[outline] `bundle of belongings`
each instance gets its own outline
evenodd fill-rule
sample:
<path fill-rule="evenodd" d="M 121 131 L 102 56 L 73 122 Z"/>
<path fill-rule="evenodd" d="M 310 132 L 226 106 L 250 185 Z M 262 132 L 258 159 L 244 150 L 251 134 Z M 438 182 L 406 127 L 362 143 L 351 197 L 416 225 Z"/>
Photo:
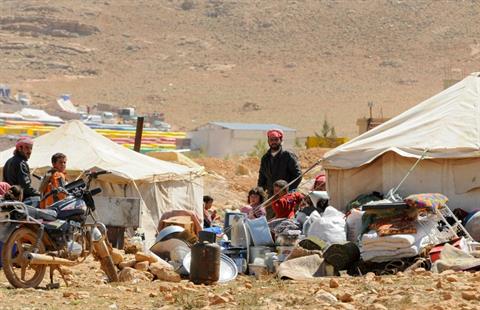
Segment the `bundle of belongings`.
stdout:
<path fill-rule="evenodd" d="M 415 195 L 410 195 L 401 202 L 394 202 L 385 199 L 373 201 L 363 204 L 361 217 L 357 216 L 360 211 L 355 210 L 356 218 L 356 232 L 351 232 L 348 234 L 349 238 L 358 238 L 360 249 L 362 261 L 382 262 L 386 262 L 401 258 L 418 256 L 426 246 L 430 245 L 435 243 L 440 232 L 437 228 L 438 224 L 435 218 L 435 214 L 438 208 L 446 207 L 447 197 L 441 194 L 417 194 Z M 361 218 L 361 224 L 357 223 L 359 218 Z M 349 221 L 347 218 L 347 226 Z"/>

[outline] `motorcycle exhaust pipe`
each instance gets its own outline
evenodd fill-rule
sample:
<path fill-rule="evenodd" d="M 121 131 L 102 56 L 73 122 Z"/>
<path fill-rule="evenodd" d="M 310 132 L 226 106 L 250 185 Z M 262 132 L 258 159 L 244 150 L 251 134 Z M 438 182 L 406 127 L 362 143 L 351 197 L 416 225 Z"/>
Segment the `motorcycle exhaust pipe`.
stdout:
<path fill-rule="evenodd" d="M 47 265 L 54 265 L 73 266 L 79 263 L 78 262 L 65 259 L 42 254 L 27 252 L 26 254 L 25 252 L 25 257 L 29 262 L 30 264 Z"/>

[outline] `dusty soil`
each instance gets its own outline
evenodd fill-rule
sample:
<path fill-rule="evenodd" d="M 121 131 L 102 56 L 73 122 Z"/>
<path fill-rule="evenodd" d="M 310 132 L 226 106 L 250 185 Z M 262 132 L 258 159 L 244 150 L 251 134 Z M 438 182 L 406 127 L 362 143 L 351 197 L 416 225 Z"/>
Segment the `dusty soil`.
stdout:
<path fill-rule="evenodd" d="M 163 112 L 176 129 L 188 130 L 214 120 L 277 123 L 298 129 L 301 136 L 320 131 L 323 119 L 327 118 L 335 127 L 338 135 L 354 136 L 357 131 L 355 122 L 358 117 L 368 116 L 367 102 L 372 101 L 374 116 L 392 117 L 443 89 L 443 79 L 458 79 L 478 69 L 480 62 L 479 23 L 480 11 L 476 1 L 317 1 L 282 1 L 170 0 L 166 1 L 92 0 L 73 3 L 67 0 L 0 1 L 0 54 L 2 61 L 0 82 L 31 93 L 35 104 L 43 107 L 52 106 L 55 98 L 62 93 L 69 93 L 76 104 L 95 106 L 98 102 L 119 106 L 136 106 L 141 113 L 154 111 Z"/>
<path fill-rule="evenodd" d="M 0 309 L 181 309 L 215 308 L 230 309 L 281 309 L 288 307 L 295 309 L 315 308 L 320 309 L 476 309 L 480 307 L 478 283 L 480 282 L 480 273 L 446 272 L 442 274 L 432 274 L 421 269 L 416 272 L 379 277 L 369 274 L 362 277 L 353 277 L 321 278 L 310 281 L 285 281 L 270 277 L 259 279 L 253 277 L 242 276 L 230 283 L 212 286 L 196 286 L 184 279 L 180 283 L 156 282 L 120 283 L 110 284 L 104 283 L 104 276 L 96 262 L 89 260 L 85 264 L 73 268 L 69 288 L 61 281 L 61 288 L 53 290 L 37 289 L 11 289 L 2 272 L 0 275 Z"/>

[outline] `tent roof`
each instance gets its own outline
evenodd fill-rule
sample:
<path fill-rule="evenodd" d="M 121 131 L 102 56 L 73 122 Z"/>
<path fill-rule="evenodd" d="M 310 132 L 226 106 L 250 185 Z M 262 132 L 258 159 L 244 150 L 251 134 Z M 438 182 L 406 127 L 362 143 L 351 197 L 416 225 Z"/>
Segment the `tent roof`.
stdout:
<path fill-rule="evenodd" d="M 130 180 L 151 182 L 160 181 L 187 179 L 193 173 L 197 174 L 197 170 L 185 166 L 160 160 L 135 152 L 124 147 L 99 134 L 77 120 L 73 120 L 50 132 L 34 139 L 34 145 L 31 157 L 28 162 L 31 169 L 39 169 L 51 166 L 51 156 L 58 151 L 67 155 L 67 171 L 82 171 L 94 168 L 106 169 L 112 172 L 108 179 L 120 181 Z M 2 166 L 12 155 L 14 147 L 0 153 L 0 162 Z"/>
<path fill-rule="evenodd" d="M 328 169 L 348 169 L 361 166 L 369 163 L 386 152 L 391 151 L 405 157 L 419 157 L 427 149 L 427 158 L 459 158 L 480 157 L 480 73 L 476 72 L 470 75 L 458 83 L 417 105 L 379 126 L 332 150 L 325 154 L 323 166 Z"/>

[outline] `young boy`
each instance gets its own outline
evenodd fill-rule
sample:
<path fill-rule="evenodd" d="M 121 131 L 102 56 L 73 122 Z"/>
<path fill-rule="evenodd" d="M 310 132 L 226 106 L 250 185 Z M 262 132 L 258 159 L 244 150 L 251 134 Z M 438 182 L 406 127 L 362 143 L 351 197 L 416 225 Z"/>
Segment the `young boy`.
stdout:
<path fill-rule="evenodd" d="M 273 202 L 271 206 L 275 214 L 274 219 L 285 218 L 289 219 L 294 217 L 296 209 L 301 202 L 304 197 L 303 194 L 298 192 L 288 193 L 288 188 L 285 188 L 281 193 L 280 191 L 289 184 L 284 180 L 279 180 L 274 183 L 274 194 L 279 196 Z"/>
<path fill-rule="evenodd" d="M 51 160 L 53 168 L 47 172 L 40 186 L 40 191 L 42 194 L 43 198 L 53 190 L 59 187 L 64 187 L 66 183 L 66 174 L 65 174 L 67 158 L 65 154 L 61 153 L 57 153 L 52 156 Z M 53 203 L 63 199 L 67 196 L 65 193 L 60 192 L 54 194 L 50 196 L 46 199 L 42 199 L 40 206 L 41 209 L 47 208 Z"/>

